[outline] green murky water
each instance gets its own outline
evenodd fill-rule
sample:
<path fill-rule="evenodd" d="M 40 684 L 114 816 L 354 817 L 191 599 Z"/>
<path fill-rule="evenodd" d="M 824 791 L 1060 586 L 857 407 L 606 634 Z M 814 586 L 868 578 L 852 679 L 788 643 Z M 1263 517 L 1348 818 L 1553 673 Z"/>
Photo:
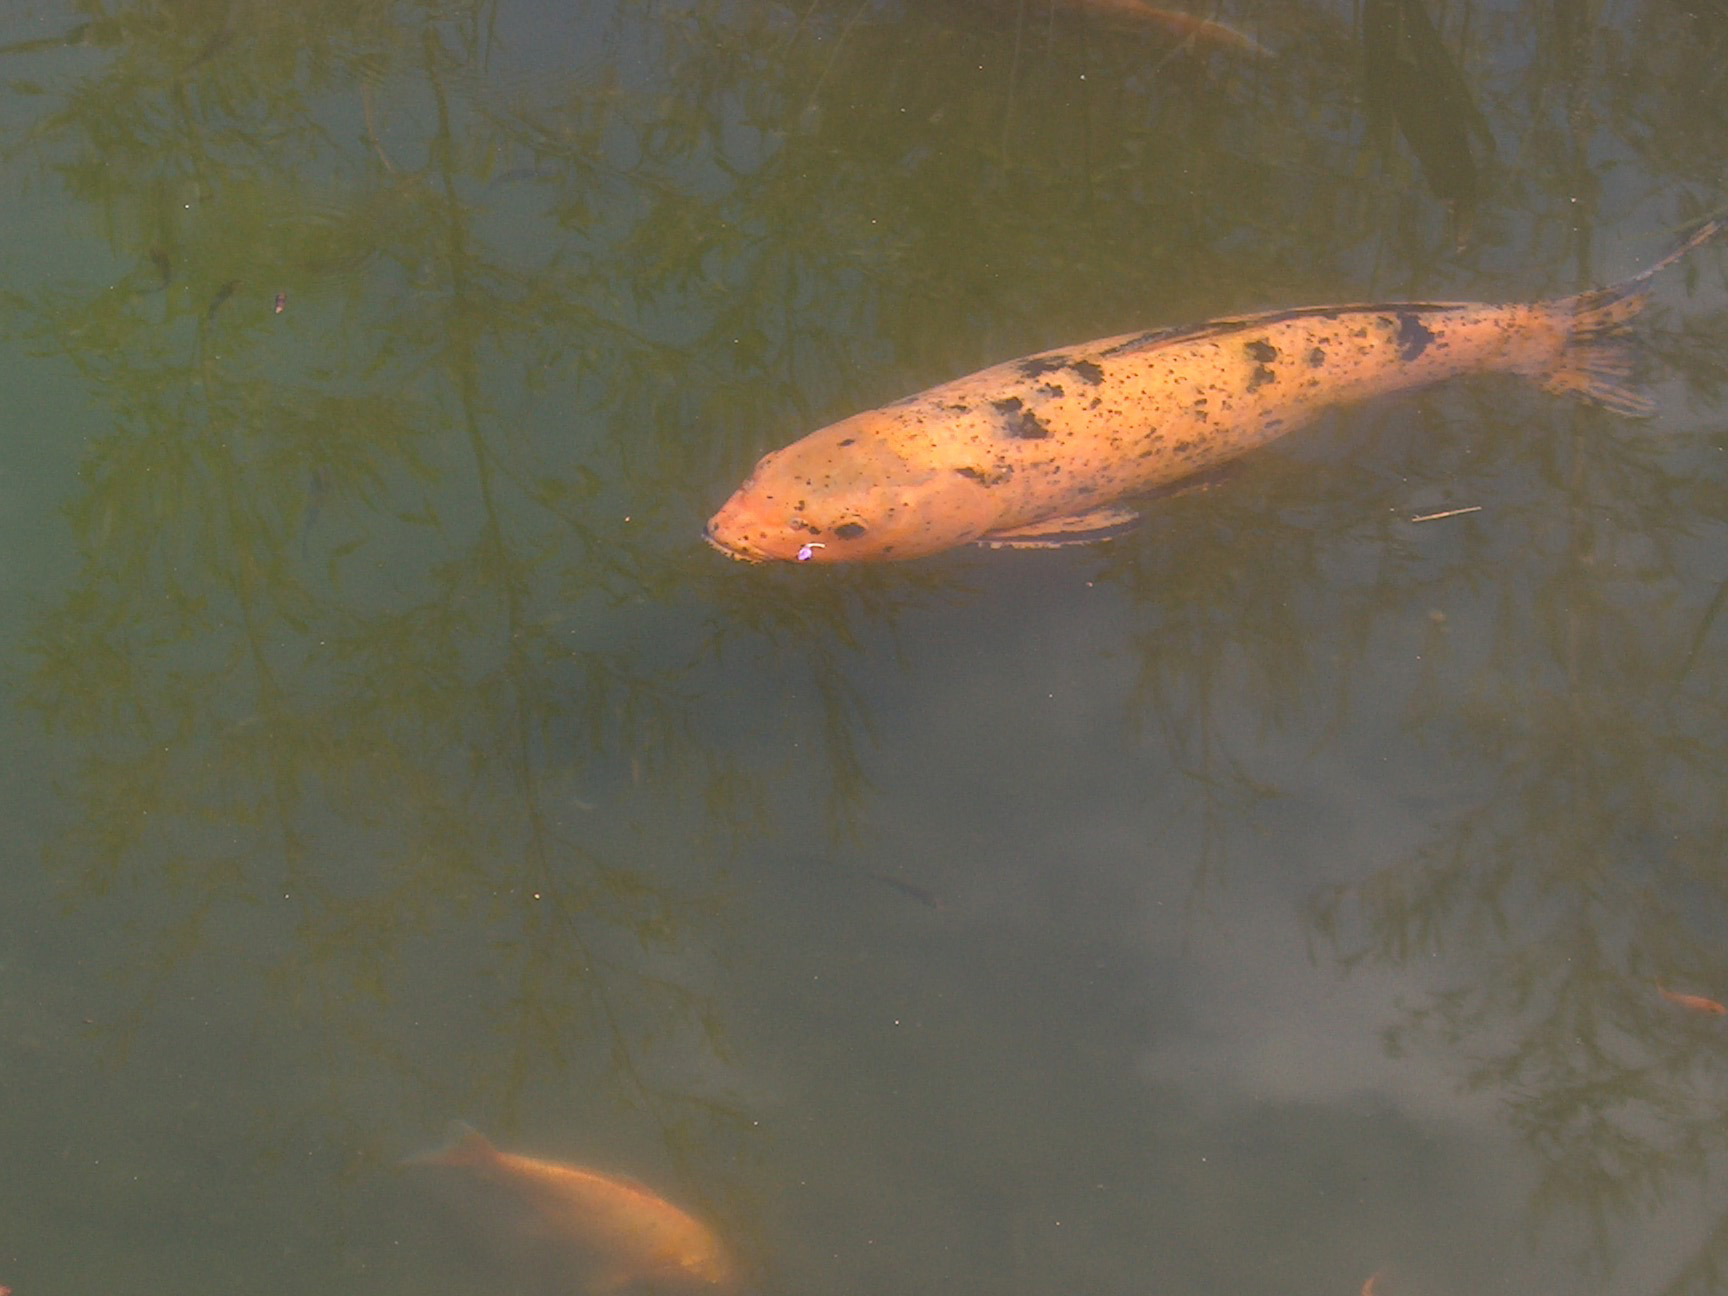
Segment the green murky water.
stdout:
<path fill-rule="evenodd" d="M 0 1283 L 33 1292 L 543 1292 L 545 1274 L 485 1245 L 400 1161 L 461 1117 L 511 1147 L 633 1174 L 713 1220 L 767 1293 L 1129 1293 L 1350 1296 L 1377 1270 L 1381 1296 L 1587 1291 L 1692 1296 L 1724 1286 L 1724 1027 L 1660 999 L 1655 985 L 1728 998 L 1726 287 L 1718 248 L 1663 278 L 1646 332 L 1660 416 L 1635 423 L 1505 380 L 1478 381 L 1332 416 L 1105 548 L 962 553 L 880 570 L 747 569 L 705 548 L 700 526 L 760 454 L 819 424 L 1016 354 L 1134 329 L 1313 301 L 1536 298 L 1609 281 L 1651 261 L 1727 195 L 1728 21 L 1715 5 L 1450 4 L 1228 4 L 1217 14 L 1268 54 L 1042 1 L 59 5 L 42 0 L 0 19 L 1 648 L 8 699 L 0 924 Z"/>

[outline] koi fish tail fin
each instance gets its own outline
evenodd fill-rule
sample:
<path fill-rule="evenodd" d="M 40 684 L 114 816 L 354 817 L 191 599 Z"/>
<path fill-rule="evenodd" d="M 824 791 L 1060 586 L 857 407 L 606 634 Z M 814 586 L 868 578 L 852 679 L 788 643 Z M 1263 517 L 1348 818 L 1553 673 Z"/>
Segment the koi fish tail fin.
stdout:
<path fill-rule="evenodd" d="M 1562 299 L 1554 304 L 1569 330 L 1555 365 L 1541 383 L 1547 391 L 1581 398 L 1628 417 L 1649 417 L 1657 411 L 1656 402 L 1636 384 L 1636 357 L 1629 327 L 1647 303 L 1647 282 L 1626 283 Z"/>
<path fill-rule="evenodd" d="M 1656 412 L 1656 402 L 1635 384 L 1635 357 L 1629 327 L 1647 305 L 1650 285 L 1654 277 L 1727 228 L 1723 221 L 1711 220 L 1702 225 L 1686 242 L 1654 264 L 1623 282 L 1558 300 L 1554 305 L 1570 328 L 1557 363 L 1543 383 L 1546 390 L 1577 396 L 1629 417 L 1648 417 Z"/>

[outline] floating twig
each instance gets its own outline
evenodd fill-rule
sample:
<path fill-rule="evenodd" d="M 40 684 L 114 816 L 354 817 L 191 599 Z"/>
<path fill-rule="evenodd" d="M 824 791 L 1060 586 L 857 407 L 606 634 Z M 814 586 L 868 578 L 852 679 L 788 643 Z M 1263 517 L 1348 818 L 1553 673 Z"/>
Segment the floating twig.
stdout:
<path fill-rule="evenodd" d="M 1477 506 L 1463 507 L 1416 516 L 1410 519 L 1411 523 L 1421 523 L 1444 519 L 1482 511 L 1483 506 Z"/>

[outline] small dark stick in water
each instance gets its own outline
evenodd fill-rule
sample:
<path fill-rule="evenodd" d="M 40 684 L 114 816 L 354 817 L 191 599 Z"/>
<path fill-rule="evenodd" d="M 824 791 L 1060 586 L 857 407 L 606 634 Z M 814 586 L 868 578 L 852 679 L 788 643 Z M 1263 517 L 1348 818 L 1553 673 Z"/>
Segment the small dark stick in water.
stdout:
<path fill-rule="evenodd" d="M 1466 506 L 1412 517 L 1410 521 L 1414 524 L 1435 521 L 1469 514 L 1480 511 L 1485 506 Z"/>
<path fill-rule="evenodd" d="M 936 911 L 942 911 L 945 907 L 945 903 L 941 897 L 929 889 L 895 875 L 868 869 L 859 869 L 862 874 L 911 898 Z"/>

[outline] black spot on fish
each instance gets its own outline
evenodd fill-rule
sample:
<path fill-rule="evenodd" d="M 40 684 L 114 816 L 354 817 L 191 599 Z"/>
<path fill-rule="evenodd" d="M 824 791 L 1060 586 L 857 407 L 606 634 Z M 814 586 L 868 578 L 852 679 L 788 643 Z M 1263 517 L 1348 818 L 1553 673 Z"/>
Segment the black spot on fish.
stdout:
<path fill-rule="evenodd" d="M 1323 366 L 1326 360 L 1326 352 L 1320 347 L 1316 346 L 1308 354 L 1307 361 L 1310 367 L 1317 368 Z"/>
<path fill-rule="evenodd" d="M 1100 366 L 1090 360 L 1081 360 L 1065 366 L 1070 369 L 1078 376 L 1089 384 L 1097 385 L 1103 381 L 1103 372 Z"/>
<path fill-rule="evenodd" d="M 855 539 L 865 534 L 867 529 L 864 525 L 856 522 L 848 522 L 842 524 L 835 529 L 835 535 L 844 540 Z"/>
<path fill-rule="evenodd" d="M 964 402 L 949 402 L 943 407 L 947 410 L 954 413 L 963 414 L 970 412 L 970 405 Z"/>
<path fill-rule="evenodd" d="M 1010 397 L 991 402 L 1002 419 L 1003 427 L 1008 436 L 1018 439 L 1044 439 L 1050 435 L 1048 429 L 1033 412 L 1024 408 L 1023 403 L 1018 397 Z"/>
<path fill-rule="evenodd" d="M 1035 379 L 1048 373 L 1068 367 L 1070 363 L 1069 357 L 1060 355 L 1028 357 L 1017 362 L 1014 367 L 1021 375 L 1029 379 Z"/>
<path fill-rule="evenodd" d="M 1050 434 L 1048 429 L 1031 411 L 1025 411 L 1017 415 L 1005 420 L 1005 428 L 1010 436 L 1020 439 L 1046 439 Z"/>
<path fill-rule="evenodd" d="M 1065 394 L 1064 388 L 1057 384 L 1052 383 L 1048 383 L 1041 386 L 1040 391 L 1043 394 L 1056 399 L 1062 398 Z"/>
<path fill-rule="evenodd" d="M 1414 312 L 1401 312 L 1398 316 L 1398 331 L 1397 336 L 1400 358 L 1405 361 L 1412 361 L 1418 358 L 1437 337 Z"/>
<path fill-rule="evenodd" d="M 843 439 L 838 443 L 840 447 L 848 447 L 856 443 L 856 438 L 852 437 L 848 437 Z"/>
<path fill-rule="evenodd" d="M 1277 376 L 1276 372 L 1263 363 L 1256 367 L 1247 384 L 1247 390 L 1252 393 L 1262 386 L 1277 381 Z"/>
<path fill-rule="evenodd" d="M 1245 344 L 1245 349 L 1251 358 L 1263 365 L 1276 361 L 1279 353 L 1276 347 L 1262 339 L 1250 341 Z"/>

